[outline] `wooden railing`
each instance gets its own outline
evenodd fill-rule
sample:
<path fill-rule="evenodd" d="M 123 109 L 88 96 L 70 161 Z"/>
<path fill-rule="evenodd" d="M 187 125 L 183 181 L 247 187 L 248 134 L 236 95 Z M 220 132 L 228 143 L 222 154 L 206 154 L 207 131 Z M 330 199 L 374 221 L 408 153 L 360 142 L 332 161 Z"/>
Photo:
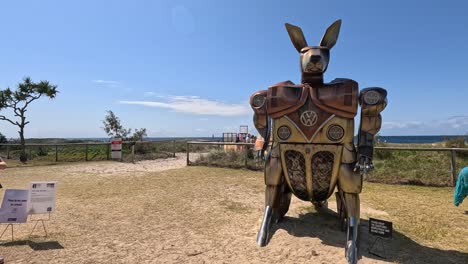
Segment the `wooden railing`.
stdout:
<path fill-rule="evenodd" d="M 28 155 L 29 160 L 33 159 L 32 152 L 33 148 L 47 147 L 51 148 L 55 150 L 55 162 L 59 162 L 59 147 L 69 147 L 84 146 L 84 150 L 83 157 L 85 161 L 89 161 L 89 146 L 106 146 L 106 159 L 110 161 L 111 147 L 111 142 L 87 142 L 85 143 L 54 143 L 50 144 L 36 143 L 29 143 L 25 144 L 26 152 Z M 123 145 L 131 145 L 131 153 L 130 153 L 132 161 L 135 161 L 135 145 L 144 144 L 151 144 L 172 143 L 172 156 L 175 157 L 176 149 L 176 140 L 167 140 L 163 141 L 122 141 Z M 21 144 L 0 144 L 0 149 L 5 148 L 6 154 L 6 159 L 10 159 L 11 157 L 10 153 L 14 147 L 18 148 L 21 147 Z"/>
<path fill-rule="evenodd" d="M 456 152 L 468 152 L 468 148 L 433 148 L 411 147 L 375 147 L 375 150 L 390 151 L 425 151 L 446 152 L 450 152 L 451 156 L 450 162 L 451 164 L 451 176 L 452 184 L 455 185 L 457 177 Z M 192 141 L 188 141 L 186 149 L 187 151 L 186 156 L 187 154 L 187 165 L 190 165 L 189 155 L 190 151 L 190 145 L 230 145 L 247 146 L 252 147 L 255 145 L 252 143 L 241 143 L 219 142 L 206 142 Z M 245 164 L 247 164 L 247 157 L 245 157 Z"/>
<path fill-rule="evenodd" d="M 426 148 L 416 147 L 412 148 L 404 147 L 375 147 L 376 150 L 393 151 L 400 151 L 404 150 L 409 151 L 427 151 L 446 152 L 450 152 L 451 154 L 451 161 L 450 159 L 451 167 L 451 171 L 452 183 L 454 187 L 457 179 L 457 176 L 456 154 L 458 152 L 468 152 L 468 148 Z"/>

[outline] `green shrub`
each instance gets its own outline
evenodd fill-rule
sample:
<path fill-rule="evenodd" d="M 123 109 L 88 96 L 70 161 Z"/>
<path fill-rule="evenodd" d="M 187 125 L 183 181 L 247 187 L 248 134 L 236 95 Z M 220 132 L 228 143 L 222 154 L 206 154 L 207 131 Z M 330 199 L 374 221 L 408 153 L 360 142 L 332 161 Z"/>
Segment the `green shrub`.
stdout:
<path fill-rule="evenodd" d="M 444 142 L 445 147 L 450 148 L 466 148 L 467 146 L 466 142 L 464 137 L 459 137 L 455 138 L 449 139 Z"/>
<path fill-rule="evenodd" d="M 38 155 L 36 156 L 47 156 L 48 154 L 47 148 L 45 147 L 40 146 L 38 149 L 36 154 Z"/>
<path fill-rule="evenodd" d="M 468 148 L 468 145 L 465 140 L 465 137 L 459 137 L 451 139 L 445 141 L 444 143 L 445 147 L 450 148 Z M 468 152 L 459 152 L 458 151 L 457 156 L 462 157 L 468 157 Z"/>

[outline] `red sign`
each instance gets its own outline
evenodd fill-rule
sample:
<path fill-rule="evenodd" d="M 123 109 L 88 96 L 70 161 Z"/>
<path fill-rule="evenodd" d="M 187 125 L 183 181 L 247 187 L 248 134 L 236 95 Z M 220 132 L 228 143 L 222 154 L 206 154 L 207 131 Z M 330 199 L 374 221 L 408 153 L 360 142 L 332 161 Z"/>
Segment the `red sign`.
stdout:
<path fill-rule="evenodd" d="M 111 144 L 112 158 L 115 159 L 121 159 L 122 157 L 122 139 L 120 138 L 115 138 L 111 140 Z"/>

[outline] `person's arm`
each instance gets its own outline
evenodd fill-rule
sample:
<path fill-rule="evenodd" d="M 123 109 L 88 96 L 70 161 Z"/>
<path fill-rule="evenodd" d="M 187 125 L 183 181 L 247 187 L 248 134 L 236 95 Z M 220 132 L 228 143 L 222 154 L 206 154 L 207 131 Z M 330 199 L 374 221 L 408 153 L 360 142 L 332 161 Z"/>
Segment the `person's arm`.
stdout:
<path fill-rule="evenodd" d="M 7 165 L 0 156 L 0 169 L 4 169 L 8 166 Z"/>
<path fill-rule="evenodd" d="M 7 165 L 0 156 L 0 170 L 1 170 L 5 169 Z M 3 188 L 1 184 L 0 185 L 0 189 Z"/>

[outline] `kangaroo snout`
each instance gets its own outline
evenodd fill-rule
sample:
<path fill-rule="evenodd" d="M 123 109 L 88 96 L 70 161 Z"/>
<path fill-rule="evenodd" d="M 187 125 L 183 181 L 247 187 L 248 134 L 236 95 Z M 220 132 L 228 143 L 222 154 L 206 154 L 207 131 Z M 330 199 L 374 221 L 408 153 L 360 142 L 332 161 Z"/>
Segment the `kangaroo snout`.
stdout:
<path fill-rule="evenodd" d="M 309 61 L 310 59 L 310 63 L 315 63 L 320 61 L 322 57 L 319 55 L 311 55 Z"/>
<path fill-rule="evenodd" d="M 324 48 L 309 47 L 309 49 L 303 53 L 301 55 L 301 60 L 302 68 L 303 72 L 310 73 L 319 74 L 317 73 L 322 73 L 326 70 L 328 63 L 328 56 L 325 55 L 326 51 L 322 49 Z"/>

